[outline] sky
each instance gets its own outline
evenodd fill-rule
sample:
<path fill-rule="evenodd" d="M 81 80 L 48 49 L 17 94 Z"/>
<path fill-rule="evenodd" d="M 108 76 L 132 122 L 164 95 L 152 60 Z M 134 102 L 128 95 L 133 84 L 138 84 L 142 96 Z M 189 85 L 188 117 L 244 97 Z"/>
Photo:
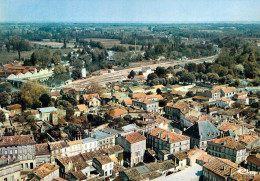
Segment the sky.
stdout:
<path fill-rule="evenodd" d="M 185 23 L 208 22 L 260 22 L 260 13 L 259 9 L 260 5 L 260 0 L 0 0 L 0 22 L 64 22 L 109 23 Z"/>

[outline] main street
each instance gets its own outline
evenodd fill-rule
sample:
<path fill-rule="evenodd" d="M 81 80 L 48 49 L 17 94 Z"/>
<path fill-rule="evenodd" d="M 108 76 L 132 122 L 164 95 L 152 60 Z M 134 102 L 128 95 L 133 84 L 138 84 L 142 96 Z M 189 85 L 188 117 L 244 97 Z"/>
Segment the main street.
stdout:
<path fill-rule="evenodd" d="M 132 70 L 136 71 L 140 71 L 142 68 L 146 67 L 150 67 L 151 69 L 155 69 L 159 66 L 167 68 L 167 67 L 174 66 L 179 64 L 196 63 L 196 64 L 206 62 L 214 62 L 217 57 L 217 55 L 213 55 L 215 56 L 206 57 L 198 59 L 190 59 L 182 61 L 175 60 L 171 61 L 163 62 L 149 65 L 145 65 L 132 68 L 129 68 L 121 70 L 116 71 L 112 73 L 108 73 L 103 75 L 89 77 L 85 79 L 82 79 L 74 81 L 70 84 L 61 86 L 61 87 L 65 88 L 70 88 L 70 87 L 86 85 L 93 82 L 101 84 L 103 84 L 103 85 L 109 82 L 115 82 L 119 81 L 119 82 L 125 79 L 126 79 L 126 77 Z"/>

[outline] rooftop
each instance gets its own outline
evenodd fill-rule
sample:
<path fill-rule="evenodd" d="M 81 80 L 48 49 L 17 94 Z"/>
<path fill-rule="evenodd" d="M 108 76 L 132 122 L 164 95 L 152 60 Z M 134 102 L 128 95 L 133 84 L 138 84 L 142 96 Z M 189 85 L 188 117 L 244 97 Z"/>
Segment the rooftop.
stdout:
<path fill-rule="evenodd" d="M 181 135 L 171 132 L 168 131 L 160 128 L 155 128 L 153 129 L 149 132 L 147 133 L 153 136 L 161 139 L 165 141 L 170 141 L 168 142 L 172 143 L 184 140 L 189 139 L 189 137 L 184 135 Z"/>
<path fill-rule="evenodd" d="M 31 135 L 17 135 L 13 136 L 3 136 L 1 141 L 0 142 L 0 146 L 4 146 L 19 145 L 23 145 L 34 144 L 36 143 L 32 140 Z"/>
<path fill-rule="evenodd" d="M 139 142 L 147 139 L 146 138 L 146 137 L 141 134 L 138 132 L 133 132 L 135 133 L 131 133 L 127 135 L 126 136 L 126 140 L 130 143 L 132 144 L 133 143 Z"/>

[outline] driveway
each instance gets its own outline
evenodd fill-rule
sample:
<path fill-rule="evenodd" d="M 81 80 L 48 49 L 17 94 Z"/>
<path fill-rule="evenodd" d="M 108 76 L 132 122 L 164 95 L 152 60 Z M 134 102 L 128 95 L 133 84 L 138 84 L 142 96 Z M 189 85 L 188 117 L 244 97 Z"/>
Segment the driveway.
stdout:
<path fill-rule="evenodd" d="M 181 181 L 198 181 L 200 176 L 202 175 L 202 166 L 198 165 L 199 164 L 195 164 L 191 167 L 189 167 L 179 172 L 171 174 L 171 175 L 162 178 L 162 177 L 154 180 L 156 181 L 174 181 L 172 180 Z"/>

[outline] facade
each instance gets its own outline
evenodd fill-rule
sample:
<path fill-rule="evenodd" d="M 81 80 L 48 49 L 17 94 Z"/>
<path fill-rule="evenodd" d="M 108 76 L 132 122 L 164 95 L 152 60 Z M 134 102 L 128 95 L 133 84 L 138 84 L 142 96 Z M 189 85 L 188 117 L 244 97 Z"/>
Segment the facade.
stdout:
<path fill-rule="evenodd" d="M 225 138 L 221 138 L 213 140 L 208 142 L 208 146 L 207 153 L 213 156 L 214 156 L 231 160 L 231 161 L 239 164 L 239 163 L 243 162 L 246 158 L 246 150 L 245 146 L 238 142 L 234 139 L 230 137 L 223 137 Z"/>
<path fill-rule="evenodd" d="M 11 180 L 12 181 L 19 180 L 21 179 L 21 175 L 22 167 L 20 162 L 18 161 L 10 161 L 7 159 L 0 158 L 0 180 L 3 181 L 7 181 Z"/>
<path fill-rule="evenodd" d="M 35 158 L 36 157 L 35 150 L 35 143 L 29 135 L 18 135 L 16 136 L 3 136 L 1 141 L 0 142 L 0 157 L 2 158 L 13 159 L 19 161 L 21 161 L 23 171 L 24 170 L 28 170 L 32 169 L 36 167 Z"/>
<path fill-rule="evenodd" d="M 51 154 L 48 143 L 40 143 L 42 144 L 37 144 L 35 145 L 36 159 L 36 164 L 37 166 L 44 163 L 49 162 L 51 162 Z"/>
<path fill-rule="evenodd" d="M 220 134 L 220 132 L 211 122 L 207 121 L 199 121 L 201 122 L 197 122 L 185 131 L 183 133 L 191 138 L 190 142 L 191 148 L 195 148 L 196 147 L 203 150 L 206 150 L 207 146 L 207 142 L 218 137 Z"/>
<path fill-rule="evenodd" d="M 143 162 L 145 150 L 146 150 L 146 137 L 142 135 L 138 132 L 133 132 L 135 133 L 131 133 L 125 136 L 119 136 L 117 139 L 118 144 L 122 146 L 124 149 L 124 157 L 125 165 L 128 165 L 132 167 L 139 163 L 139 162 Z"/>
<path fill-rule="evenodd" d="M 132 105 L 142 109 L 146 111 L 151 113 L 158 112 L 159 110 L 159 104 L 158 102 L 147 99 L 140 99 L 138 100 L 132 100 Z"/>
<path fill-rule="evenodd" d="M 231 100 L 228 98 L 219 98 L 221 99 L 217 99 L 216 102 L 216 106 L 222 108 L 232 107 L 231 106 Z"/>
<path fill-rule="evenodd" d="M 221 95 L 221 97 L 227 98 L 231 98 L 231 97 L 235 96 L 236 92 L 236 88 L 234 87 L 224 87 L 220 89 Z"/>
<path fill-rule="evenodd" d="M 102 156 L 101 156 L 93 159 L 93 165 L 96 170 L 101 174 L 99 175 L 105 176 L 107 177 L 112 176 L 113 173 L 114 163 L 110 157 L 106 155 Z"/>
<path fill-rule="evenodd" d="M 165 150 L 169 152 L 171 154 L 176 153 L 182 151 L 189 150 L 190 148 L 190 139 L 188 136 L 180 135 L 177 134 L 160 128 L 155 128 L 151 130 L 150 130 L 146 133 L 147 141 L 147 147 L 151 148 L 152 149 L 158 153 L 161 150 Z"/>
<path fill-rule="evenodd" d="M 47 107 L 43 108 L 38 108 L 39 113 L 40 115 L 39 114 L 39 119 L 42 121 L 50 122 L 54 124 L 57 122 L 58 114 L 63 115 L 61 116 L 66 116 L 66 111 L 64 110 L 58 109 L 54 107 Z"/>

